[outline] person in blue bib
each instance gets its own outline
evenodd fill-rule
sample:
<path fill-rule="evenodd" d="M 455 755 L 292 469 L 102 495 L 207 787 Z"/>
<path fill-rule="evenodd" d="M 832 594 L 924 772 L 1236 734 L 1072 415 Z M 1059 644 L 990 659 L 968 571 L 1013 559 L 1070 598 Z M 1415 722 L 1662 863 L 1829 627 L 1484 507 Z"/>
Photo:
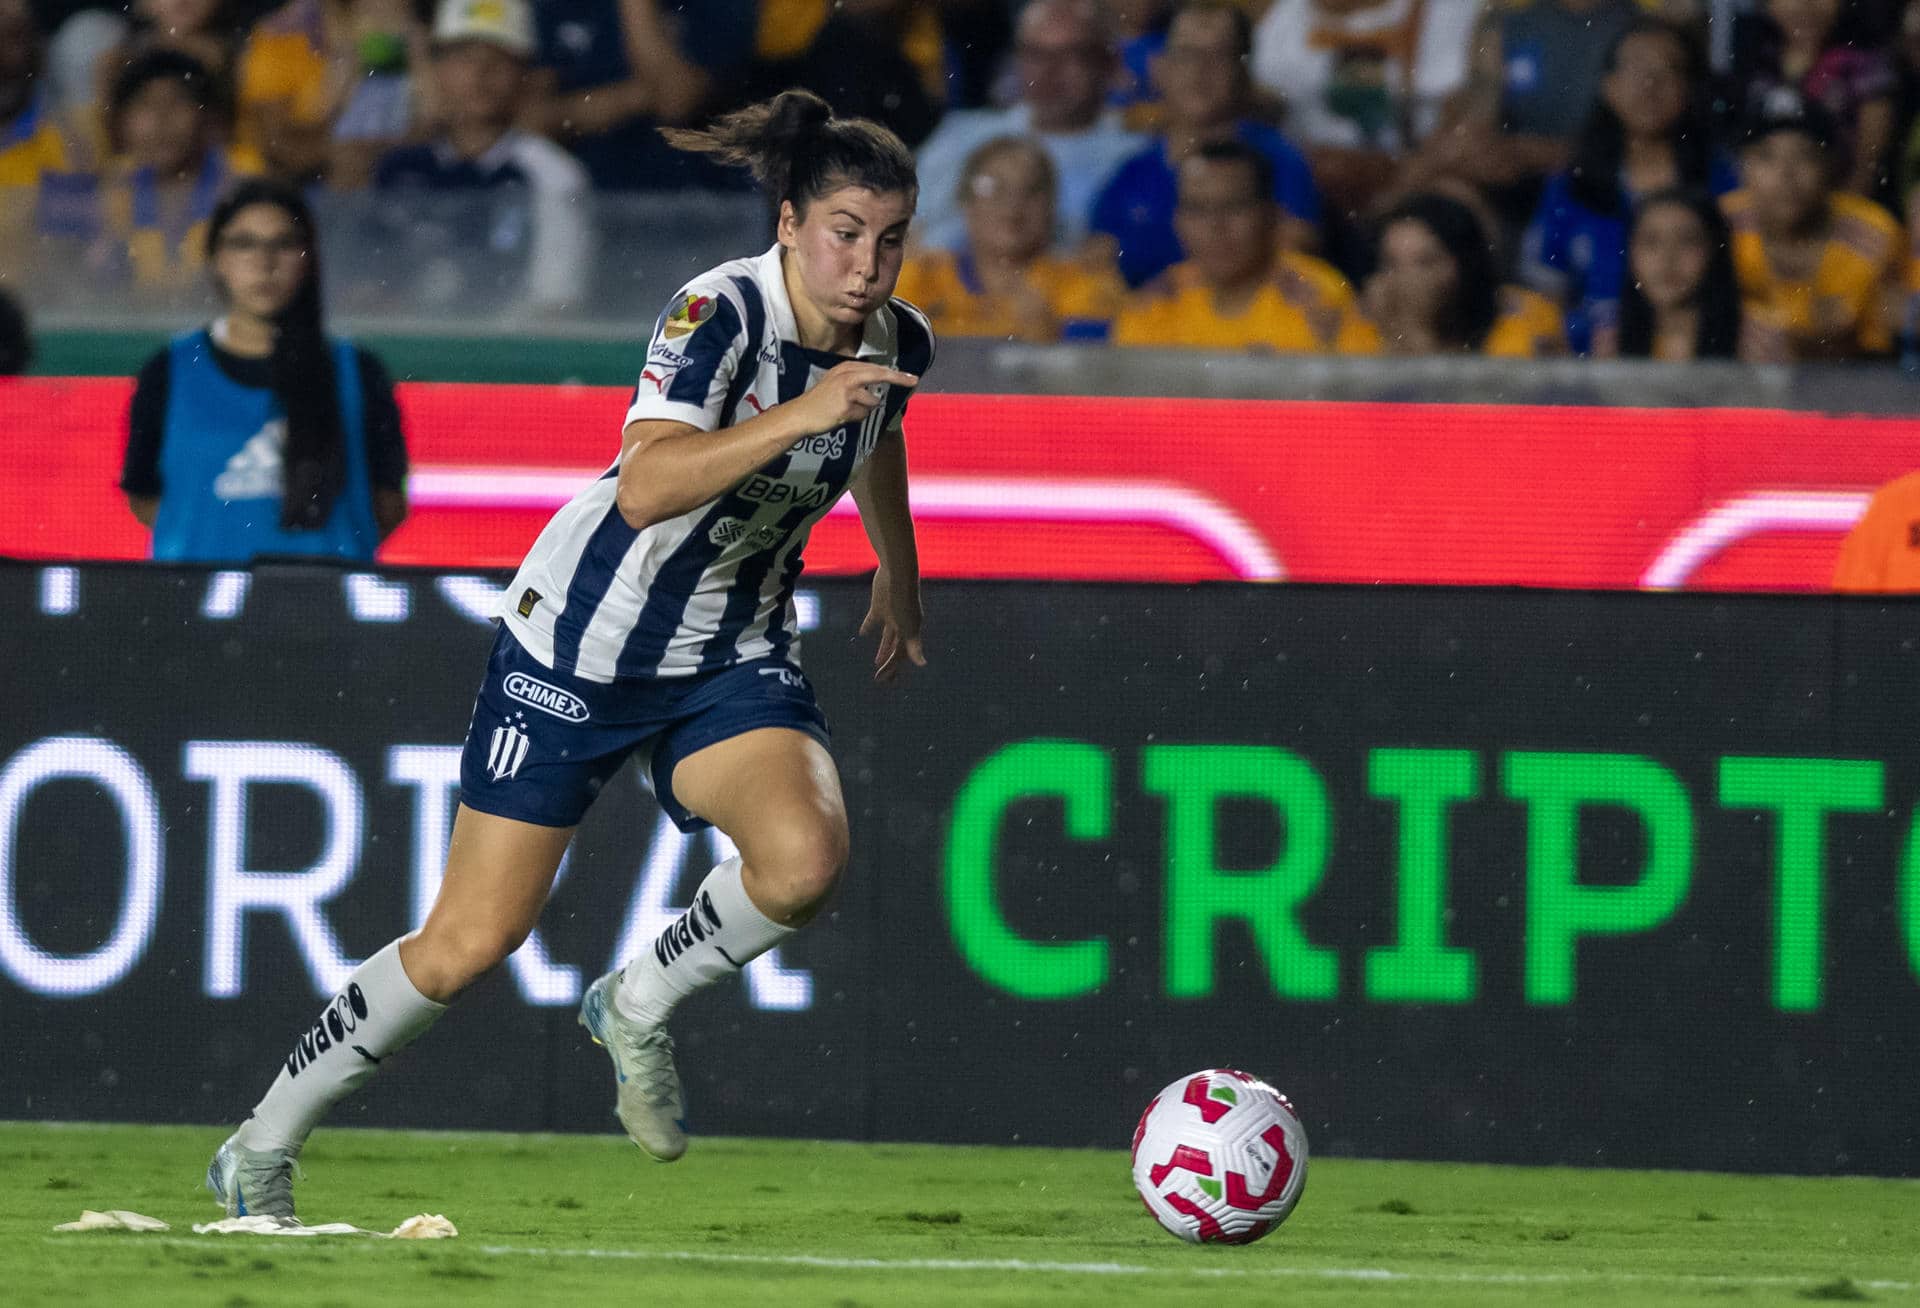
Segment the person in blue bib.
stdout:
<path fill-rule="evenodd" d="M 152 531 L 150 556 L 157 561 L 239 564 L 264 556 L 304 556 L 366 561 L 406 516 L 407 454 L 391 380 L 374 354 L 324 332 L 316 230 L 310 211 L 297 192 L 271 181 L 240 182 L 214 209 L 207 226 L 207 263 L 226 312 L 209 325 L 177 337 L 145 363 L 135 384 L 121 483 L 133 514 Z"/>

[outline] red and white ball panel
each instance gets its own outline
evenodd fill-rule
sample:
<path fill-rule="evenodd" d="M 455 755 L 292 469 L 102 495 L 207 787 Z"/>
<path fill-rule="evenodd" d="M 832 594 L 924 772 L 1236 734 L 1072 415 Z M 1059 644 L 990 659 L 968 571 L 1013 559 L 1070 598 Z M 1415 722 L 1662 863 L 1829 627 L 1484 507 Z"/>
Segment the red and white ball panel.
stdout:
<path fill-rule="evenodd" d="M 1308 1161 L 1307 1136 L 1289 1101 L 1272 1087 L 1245 1072 L 1223 1068 L 1198 1072 L 1169 1084 L 1147 1107 L 1135 1131 L 1132 1153 L 1133 1180 L 1150 1214 L 1169 1232 L 1191 1242 L 1249 1243 L 1269 1233 L 1293 1211 L 1303 1189 Z"/>

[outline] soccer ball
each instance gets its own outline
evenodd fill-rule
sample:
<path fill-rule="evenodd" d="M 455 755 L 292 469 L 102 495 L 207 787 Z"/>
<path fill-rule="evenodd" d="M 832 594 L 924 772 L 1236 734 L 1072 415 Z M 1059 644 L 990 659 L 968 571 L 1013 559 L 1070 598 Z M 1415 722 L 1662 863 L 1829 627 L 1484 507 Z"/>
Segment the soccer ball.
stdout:
<path fill-rule="evenodd" d="M 1270 1086 L 1245 1072 L 1225 1068 L 1202 1071 L 1173 1082 L 1149 1102 L 1132 1137 L 1132 1180 L 1151 1216 L 1169 1232 L 1189 1242 L 1244 1244 L 1260 1239 L 1285 1220 L 1300 1200 L 1309 1159 L 1306 1134 L 1289 1101 Z"/>

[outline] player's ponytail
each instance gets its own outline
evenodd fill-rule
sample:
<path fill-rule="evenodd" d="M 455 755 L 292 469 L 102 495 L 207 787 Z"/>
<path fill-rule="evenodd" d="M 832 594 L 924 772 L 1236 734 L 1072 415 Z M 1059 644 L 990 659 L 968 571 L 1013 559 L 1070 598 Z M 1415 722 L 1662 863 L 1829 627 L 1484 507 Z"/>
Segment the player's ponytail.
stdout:
<path fill-rule="evenodd" d="M 283 210 L 305 243 L 305 279 L 275 320 L 277 329 L 269 364 L 270 384 L 285 412 L 286 428 L 281 525 L 286 530 L 314 530 L 325 526 L 346 479 L 344 436 L 332 347 L 325 333 L 321 293 L 317 229 L 309 207 L 297 190 L 268 180 L 250 179 L 239 182 L 214 210 L 207 228 L 207 258 L 211 262 L 224 229 L 240 211 L 257 204 L 268 204 Z"/>
<path fill-rule="evenodd" d="M 721 116 L 705 129 L 661 129 L 663 137 L 676 148 L 713 157 L 723 163 L 746 167 L 775 201 L 790 201 L 801 216 L 810 202 L 839 187 L 856 186 L 878 192 L 916 192 L 918 183 L 912 153 L 900 138 L 884 126 L 867 119 L 835 117 L 826 101 L 806 90 L 788 90 L 766 101 Z"/>

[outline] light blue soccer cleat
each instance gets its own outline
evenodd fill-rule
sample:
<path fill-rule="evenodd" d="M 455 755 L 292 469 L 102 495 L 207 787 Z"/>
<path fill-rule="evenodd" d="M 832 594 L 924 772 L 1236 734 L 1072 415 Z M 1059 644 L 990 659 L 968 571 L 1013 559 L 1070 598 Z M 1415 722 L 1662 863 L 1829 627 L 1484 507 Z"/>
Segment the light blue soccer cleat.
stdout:
<path fill-rule="evenodd" d="M 602 976 L 589 987 L 583 999 L 578 1020 L 596 1043 L 608 1049 L 618 1081 L 616 1114 L 630 1138 L 655 1160 L 668 1163 L 681 1157 L 687 1149 L 684 1094 L 675 1063 L 673 1042 L 663 1027 L 644 1027 L 619 1011 L 613 997 L 622 975 L 617 971 Z"/>
<path fill-rule="evenodd" d="M 295 1152 L 283 1150 L 257 1151 L 240 1146 L 237 1135 L 228 1139 L 214 1155 L 206 1173 L 206 1186 L 223 1206 L 229 1217 L 268 1216 L 291 1222 L 296 1221 L 291 1182 L 298 1168 Z"/>

